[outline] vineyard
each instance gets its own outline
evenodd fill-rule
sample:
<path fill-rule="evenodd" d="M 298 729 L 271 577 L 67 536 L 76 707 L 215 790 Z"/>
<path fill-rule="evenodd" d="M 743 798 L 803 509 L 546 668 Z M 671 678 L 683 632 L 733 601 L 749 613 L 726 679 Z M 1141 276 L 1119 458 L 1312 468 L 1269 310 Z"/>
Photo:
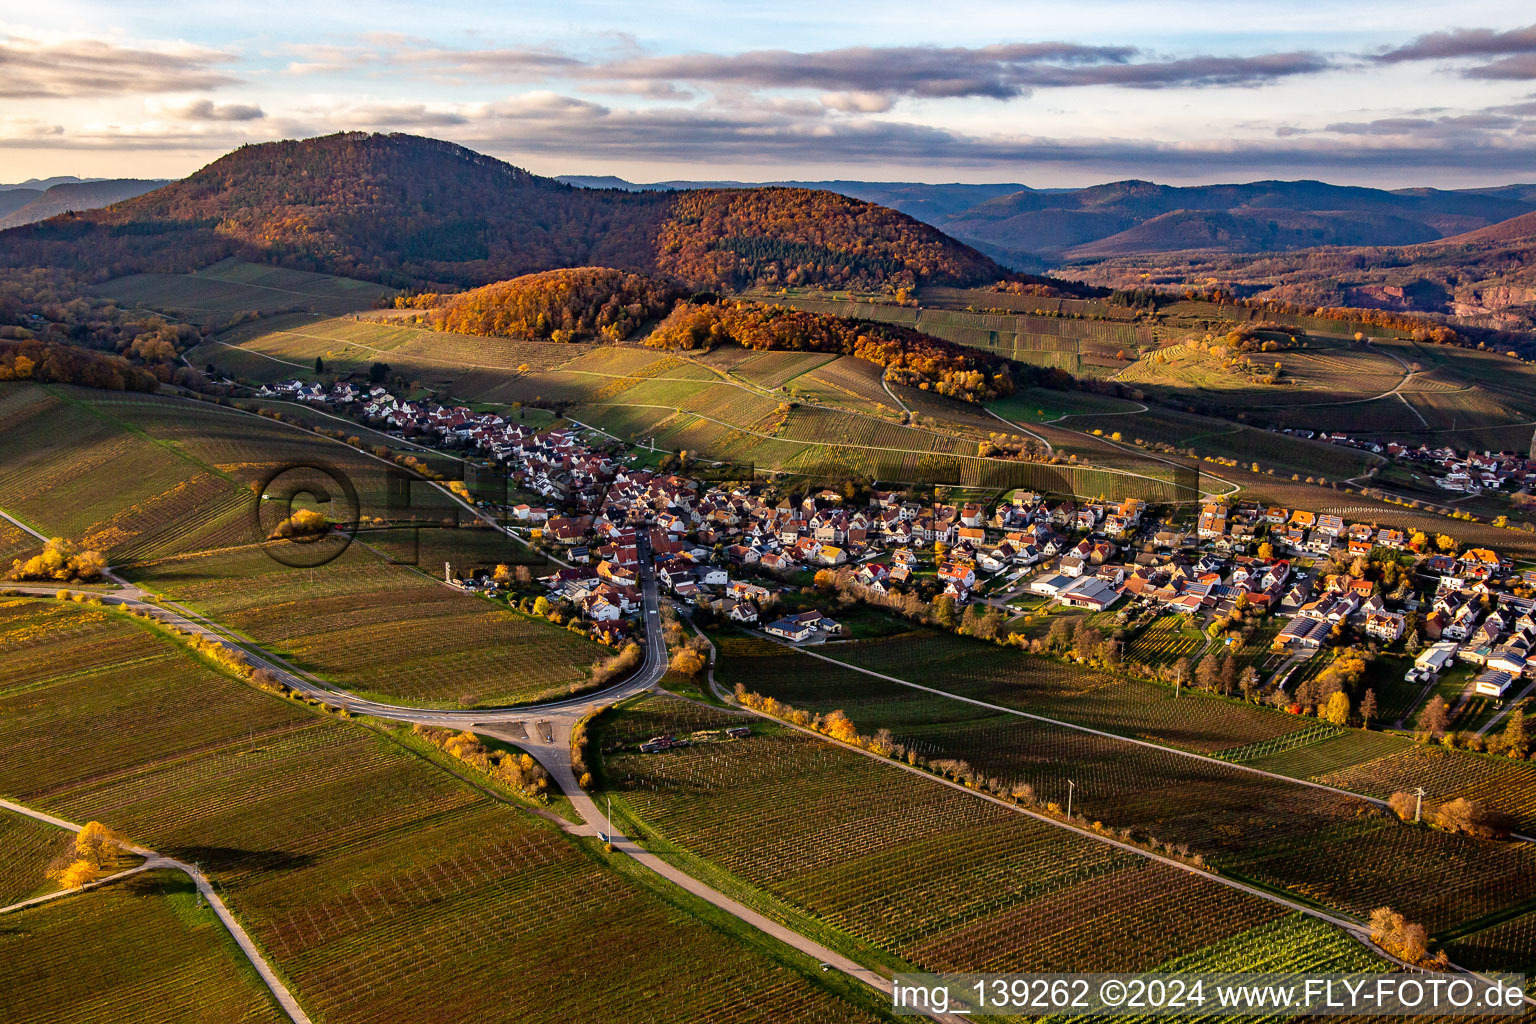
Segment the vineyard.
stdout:
<path fill-rule="evenodd" d="M 1145 738 L 1202 752 L 1217 751 L 1292 732 L 1305 725 L 1296 718 L 1256 706 L 1215 699 L 1189 692 L 1177 699 L 1169 687 L 1108 674 L 1083 666 L 1024 654 L 1013 648 L 1002 648 L 936 632 L 916 631 L 896 637 L 839 645 L 828 653 L 842 662 L 956 693 L 1120 734 Z"/>
<path fill-rule="evenodd" d="M 210 909 L 200 905 L 190 880 L 178 873 L 158 871 L 120 881 L 85 894 L 67 897 L 24 911 L 6 926 L 5 956 L 0 958 L 0 1015 L 10 1024 L 49 1024 L 63 1020 L 85 1024 L 114 1024 L 123 1020 L 191 1024 L 217 1020 L 240 1024 L 279 1024 L 288 1020 Z M 89 969 L 81 968 L 88 953 Z"/>
<path fill-rule="evenodd" d="M 795 671 L 759 647 L 722 643 L 716 676 L 728 684 L 739 682 L 798 707 L 821 712 L 843 708 L 862 733 L 888 727 L 896 739 L 931 761 L 965 760 L 980 778 L 996 778 L 1004 788 L 1027 783 L 1039 799 L 1064 803 L 1071 778 L 1076 808 L 1113 828 L 1198 852 L 1224 872 L 1276 886 L 1358 916 L 1386 902 L 1435 930 L 1471 920 L 1512 901 L 1536 898 L 1536 856 L 1528 846 L 1479 840 L 1405 826 L 1384 811 L 1355 798 L 1254 773 L 1228 763 L 975 707 L 816 662 L 815 670 Z M 1196 750 L 1219 752 L 1235 761 L 1296 758 L 1332 730 L 1304 719 L 1192 694 L 1160 701 L 1168 713 L 1151 716 L 1133 686 L 1087 670 L 999 649 L 997 654 L 1044 665 L 1031 671 L 1011 670 L 979 644 L 956 640 L 971 656 L 951 658 L 937 641 L 916 648 L 911 635 L 834 646 L 840 660 L 880 663 L 883 671 L 959 694 L 1053 718 Z M 1400 871 L 1405 862 L 1417 866 L 1411 879 Z M 780 658 L 814 659 L 781 649 Z M 1342 786 L 1338 776 L 1320 780 Z"/>
<path fill-rule="evenodd" d="M 61 398 L 35 386 L 0 389 L 0 424 L 14 453 L 0 468 L 0 505 L 49 533 L 83 541 L 118 560 L 199 544 L 242 524 L 234 486 L 211 466 L 198 465 L 98 411 L 96 405 L 80 401 L 73 390 L 60 390 Z M 109 393 L 81 392 L 91 398 Z"/>
<path fill-rule="evenodd" d="M 1358 758 L 1356 763 L 1319 777 L 1319 781 L 1373 795 L 1385 796 L 1395 791 L 1425 787 L 1427 800 L 1438 801 L 1459 797 L 1479 800 L 1515 816 L 1522 824 L 1536 822 L 1536 767 L 1525 762 L 1416 745 L 1399 741 L 1373 759 Z"/>
<path fill-rule="evenodd" d="M 1280 910 L 1260 899 L 1066 832 L 808 736 L 763 727 L 746 741 L 702 744 L 657 755 L 611 754 L 603 762 L 607 787 L 655 842 L 678 845 L 792 909 L 905 963 L 933 970 L 1132 970 L 1150 967 L 1280 916 Z M 736 718 L 666 698 L 651 698 L 620 713 L 604 740 L 714 727 Z"/>
<path fill-rule="evenodd" d="M 1058 307 L 1073 301 L 1029 297 L 1031 312 L 980 312 L 941 308 L 918 308 L 867 301 L 799 295 L 770 296 L 764 300 L 818 313 L 902 325 L 957 344 L 982 349 L 1017 361 L 1093 375 L 1095 366 L 1114 371 L 1134 361 L 1137 347 L 1154 342 L 1153 327 L 1116 320 L 1047 316 L 1045 306 Z M 977 301 L 1000 306 L 1008 296 L 991 294 Z"/>
<path fill-rule="evenodd" d="M 6 906 L 56 890 L 58 886 L 45 876 L 50 864 L 70 851 L 73 837 L 68 833 L 32 818 L 0 809 L 0 848 L 6 851 L 4 862 L 0 864 L 0 906 Z"/>
<path fill-rule="evenodd" d="M 1536 935 L 1536 911 L 1531 911 L 1455 939 L 1447 944 L 1448 951 L 1456 962 L 1473 970 L 1504 970 L 1525 974 L 1527 994 L 1536 991 Z"/>
<path fill-rule="evenodd" d="M 1158 617 L 1138 632 L 1126 651 L 1126 658 L 1150 666 L 1170 665 L 1182 658 L 1195 659 L 1208 643 L 1208 638 L 1197 629 L 1190 628 L 1189 617 L 1177 614 L 1165 614 Z"/>
<path fill-rule="evenodd" d="M 378 699 L 430 706 L 488 706 L 535 701 L 567 695 L 585 684 L 590 664 L 611 652 L 573 633 L 443 585 L 440 580 L 406 567 L 391 565 L 355 544 L 344 556 L 313 570 L 292 569 L 255 548 L 158 562 L 139 571 L 135 579 L 198 610 L 339 686 Z"/>
<path fill-rule="evenodd" d="M 167 398 L 59 387 L 9 386 L 0 391 L 0 424 L 18 443 L 19 456 L 0 468 L 0 505 L 47 533 L 69 537 L 102 551 L 119 564 L 250 543 L 261 537 L 251 486 L 287 466 L 320 466 L 353 484 L 360 514 L 388 516 L 387 480 L 391 467 L 334 441 L 263 418 L 205 404 Z M 412 487 L 410 517 L 441 518 L 453 506 L 425 482 Z"/>
<path fill-rule="evenodd" d="M 251 311 L 267 314 L 300 309 L 333 315 L 369 308 L 388 290 L 378 284 L 338 277 L 249 263 L 228 259 L 192 274 L 145 274 L 116 279 L 97 286 L 96 292 L 125 306 L 139 306 L 186 316 L 214 324 Z"/>
<path fill-rule="evenodd" d="M 91 660 L 91 645 L 76 644 L 75 666 L 61 666 L 58 679 L 0 691 L 0 790 L 75 820 L 101 820 L 143 843 L 201 865 L 316 1021 L 385 1022 L 409 1018 L 424 1005 L 457 1019 L 795 1022 L 866 1019 L 863 1011 L 828 994 L 811 966 L 737 943 L 693 919 L 678 903 L 633 884 L 544 822 L 507 807 L 366 728 L 321 716 L 203 669 L 176 652 L 164 655 L 165 671 Z M 36 617 L 7 608 L 0 637 L 38 628 Z M 111 615 L 93 622 L 103 639 L 143 628 Z M 63 971 L 55 979 L 90 977 L 90 972 Z M 138 962 L 125 952 L 108 966 Z M 63 615 L 93 614 L 61 605 Z M 59 907 L 88 905 L 70 898 Z"/>
<path fill-rule="evenodd" d="M 592 350 L 594 346 L 471 336 L 421 329 L 384 315 L 317 319 L 307 313 L 269 317 L 227 330 L 187 354 L 196 366 L 212 361 L 217 368 L 257 381 L 271 381 L 305 374 L 319 355 L 332 372 L 367 372 L 373 361 L 386 361 L 394 371 L 435 388 L 451 388 L 468 398 L 485 401 L 487 389 L 518 386 L 517 368 L 524 365 L 536 371 L 554 368 Z"/>

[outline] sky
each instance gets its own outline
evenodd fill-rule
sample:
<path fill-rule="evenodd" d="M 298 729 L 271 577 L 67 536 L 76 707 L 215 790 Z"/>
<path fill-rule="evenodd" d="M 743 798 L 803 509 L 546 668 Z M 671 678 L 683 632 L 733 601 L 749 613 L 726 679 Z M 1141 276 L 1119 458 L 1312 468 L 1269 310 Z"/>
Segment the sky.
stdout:
<path fill-rule="evenodd" d="M 1526 0 L 1452 2 L 1121 0 L 886 0 L 880 3 L 786 0 L 770 5 L 695 0 L 423 3 L 273 0 L 238 5 L 139 0 L 0 1 L 0 183 L 52 176 L 181 177 L 242 144 L 355 130 L 405 132 L 452 140 L 543 174 L 617 175 L 635 181 L 682 179 L 1019 182 L 1034 187 L 1067 187 L 1135 177 L 1175 184 L 1305 178 L 1384 187 L 1468 187 L 1536 179 L 1536 9 Z"/>

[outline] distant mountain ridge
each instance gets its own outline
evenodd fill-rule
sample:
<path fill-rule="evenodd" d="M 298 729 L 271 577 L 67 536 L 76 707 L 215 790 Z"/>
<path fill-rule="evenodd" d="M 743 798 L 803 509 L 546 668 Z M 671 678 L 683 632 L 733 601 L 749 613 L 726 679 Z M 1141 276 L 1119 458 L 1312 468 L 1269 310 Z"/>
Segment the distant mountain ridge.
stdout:
<path fill-rule="evenodd" d="M 771 183 L 830 190 L 895 209 L 933 225 L 1018 270 L 1043 271 L 1082 261 L 1193 249 L 1246 253 L 1285 251 L 1322 246 L 1396 246 L 1428 242 L 1485 227 L 1536 210 L 1536 185 L 1522 184 L 1463 190 L 1412 188 L 1393 191 L 1312 181 L 1261 181 L 1239 184 L 1172 186 L 1134 179 L 1075 189 L 1036 189 L 1012 182 L 984 185 L 841 181 Z M 749 183 L 672 181 L 638 185 L 608 176 L 604 186 L 639 190 L 711 187 L 751 187 Z"/>
<path fill-rule="evenodd" d="M 0 230 L 37 222 L 71 211 L 90 211 L 143 194 L 169 183 L 162 179 L 96 179 L 58 182 L 41 191 L 20 187 L 0 190 Z"/>
<path fill-rule="evenodd" d="M 412 287 L 470 287 L 560 267 L 605 266 L 668 277 L 694 288 L 803 285 L 892 289 L 926 283 L 971 286 L 993 283 L 1008 273 L 988 257 L 909 216 L 833 192 L 783 188 L 635 192 L 573 187 L 450 143 L 402 134 L 345 133 L 324 137 L 244 146 L 180 181 L 99 210 L 50 220 L 0 233 L 0 266 L 60 266 L 96 278 L 146 271 L 184 272 L 233 256 Z"/>
<path fill-rule="evenodd" d="M 23 182 L 10 184 L 0 183 L 0 191 L 19 189 L 26 189 L 40 192 L 59 184 L 72 184 L 93 181 L 108 180 L 99 178 L 82 178 L 72 175 L 60 175 L 42 179 L 33 178 Z"/>

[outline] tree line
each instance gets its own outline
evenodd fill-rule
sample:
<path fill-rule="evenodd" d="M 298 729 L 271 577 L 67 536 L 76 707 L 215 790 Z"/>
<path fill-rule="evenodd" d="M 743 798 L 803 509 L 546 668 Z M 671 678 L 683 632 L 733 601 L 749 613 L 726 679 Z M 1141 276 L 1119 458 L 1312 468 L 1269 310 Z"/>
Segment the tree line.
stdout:
<path fill-rule="evenodd" d="M 753 350 L 812 351 L 848 354 L 883 367 L 887 381 L 908 385 L 976 403 L 1011 394 L 1015 383 L 1005 360 L 895 325 L 864 322 L 782 306 L 737 302 L 706 303 L 687 301 L 678 303 L 664 321 L 645 339 L 646 346 L 665 349 L 705 350 L 730 341 Z"/>

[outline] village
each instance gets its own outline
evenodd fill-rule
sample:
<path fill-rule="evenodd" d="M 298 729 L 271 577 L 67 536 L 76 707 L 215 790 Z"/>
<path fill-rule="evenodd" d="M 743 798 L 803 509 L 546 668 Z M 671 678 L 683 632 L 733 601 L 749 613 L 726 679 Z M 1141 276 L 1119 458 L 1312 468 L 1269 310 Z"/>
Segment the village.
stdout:
<path fill-rule="evenodd" d="M 1484 491 L 1506 489 L 1516 493 L 1529 494 L 1528 483 L 1536 469 L 1529 455 L 1508 451 L 1463 451 L 1447 446 L 1414 445 L 1396 441 L 1381 442 L 1353 437 L 1342 432 L 1323 432 L 1286 427 L 1281 433 L 1359 449 L 1381 456 L 1423 473 L 1439 490 L 1475 495 Z"/>
<path fill-rule="evenodd" d="M 1501 700 L 1512 695 L 1518 681 L 1536 676 L 1536 579 L 1488 548 L 1461 549 L 1454 539 L 1347 520 L 1338 515 L 1238 501 L 1206 503 L 1196 513 L 1154 508 L 1138 497 L 1117 501 L 1077 500 L 1025 491 L 955 499 L 941 489 L 924 495 L 874 487 L 782 493 L 771 482 L 714 480 L 730 467 L 646 467 L 617 440 L 577 425 L 538 427 L 500 414 L 399 399 L 382 387 L 303 385 L 296 381 L 278 385 L 279 392 L 332 405 L 391 433 L 473 453 L 496 465 L 520 500 L 479 498 L 510 532 L 530 540 L 567 566 L 539 579 L 547 608 L 567 608 L 597 640 L 617 646 L 634 637 L 641 604 L 639 561 L 647 551 L 661 589 L 690 614 L 754 629 L 790 645 L 823 642 L 850 634 L 819 597 L 830 591 L 887 606 L 897 594 L 987 609 L 1007 622 L 1044 606 L 1098 613 L 1117 608 L 1184 615 L 1198 629 L 1240 614 L 1278 620 L 1272 647 L 1287 665 L 1352 641 L 1403 650 L 1414 659 L 1405 681 L 1428 684 L 1459 664 L 1476 667 L 1466 693 Z M 494 591 L 506 583 L 483 572 L 454 582 L 466 590 Z"/>

